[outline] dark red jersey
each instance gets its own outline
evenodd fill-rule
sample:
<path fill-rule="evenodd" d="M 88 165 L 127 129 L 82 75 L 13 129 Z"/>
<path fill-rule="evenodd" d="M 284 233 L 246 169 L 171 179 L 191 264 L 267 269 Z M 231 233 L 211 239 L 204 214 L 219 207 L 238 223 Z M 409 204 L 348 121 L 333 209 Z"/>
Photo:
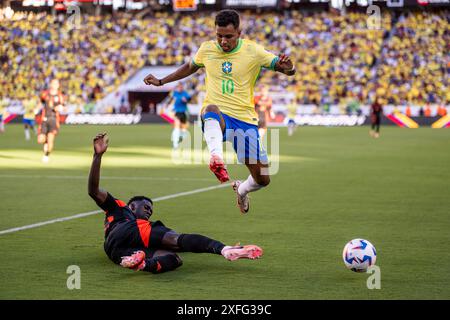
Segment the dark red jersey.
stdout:
<path fill-rule="evenodd" d="M 44 119 L 47 118 L 57 118 L 59 117 L 59 113 L 57 109 L 57 106 L 62 105 L 64 105 L 64 99 L 63 95 L 59 91 L 55 94 L 50 93 L 50 92 L 51 91 L 47 90 L 42 93 L 40 98 L 43 105 L 42 116 Z"/>
<path fill-rule="evenodd" d="M 383 108 L 382 109 L 382 105 L 377 102 L 374 102 L 371 106 L 371 111 L 373 114 L 377 114 L 377 115 L 381 113 Z"/>

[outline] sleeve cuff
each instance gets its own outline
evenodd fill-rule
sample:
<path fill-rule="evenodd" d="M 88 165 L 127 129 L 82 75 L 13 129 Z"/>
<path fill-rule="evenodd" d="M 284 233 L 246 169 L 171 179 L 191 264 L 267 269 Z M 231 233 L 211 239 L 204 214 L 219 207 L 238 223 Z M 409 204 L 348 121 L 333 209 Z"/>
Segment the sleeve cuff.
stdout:
<path fill-rule="evenodd" d="M 200 68 L 204 67 L 204 65 L 202 64 L 197 63 L 193 60 L 195 59 L 192 59 L 192 63 L 196 66 Z"/>
<path fill-rule="evenodd" d="M 272 61 L 269 68 L 271 70 L 275 70 L 275 66 L 279 59 L 279 57 L 275 57 Z"/>

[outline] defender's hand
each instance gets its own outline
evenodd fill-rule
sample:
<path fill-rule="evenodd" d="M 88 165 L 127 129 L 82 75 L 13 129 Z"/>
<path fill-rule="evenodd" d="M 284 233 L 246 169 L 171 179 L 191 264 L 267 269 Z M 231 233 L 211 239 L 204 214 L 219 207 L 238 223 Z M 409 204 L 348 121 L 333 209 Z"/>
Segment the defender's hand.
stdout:
<path fill-rule="evenodd" d="M 93 141 L 94 149 L 95 154 L 100 155 L 107 151 L 109 138 L 106 133 L 100 133 L 102 134 L 97 134 Z"/>
<path fill-rule="evenodd" d="M 160 84 L 160 80 L 156 78 L 156 77 L 151 74 L 149 74 L 149 75 L 145 77 L 144 82 L 147 85 L 161 86 L 163 84 Z"/>
<path fill-rule="evenodd" d="M 293 69 L 293 64 L 289 56 L 284 54 L 279 54 L 279 59 L 277 63 L 280 69 L 287 71 L 289 71 Z"/>

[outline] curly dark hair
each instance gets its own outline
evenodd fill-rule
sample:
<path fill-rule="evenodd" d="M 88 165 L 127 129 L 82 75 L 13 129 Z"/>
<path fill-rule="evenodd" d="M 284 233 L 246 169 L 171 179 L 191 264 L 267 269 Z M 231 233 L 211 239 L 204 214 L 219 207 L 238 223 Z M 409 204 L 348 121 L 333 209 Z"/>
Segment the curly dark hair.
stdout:
<path fill-rule="evenodd" d="M 228 10 L 223 10 L 218 13 L 215 18 L 215 24 L 216 26 L 225 27 L 231 24 L 233 25 L 235 29 L 239 28 L 240 24 L 240 19 L 239 15 L 235 10 L 231 10 L 227 9 Z"/>
<path fill-rule="evenodd" d="M 148 200 L 152 205 L 153 207 L 153 201 L 149 198 L 145 196 L 136 196 L 132 197 L 132 198 L 128 200 L 127 205 L 129 205 L 134 201 Z"/>

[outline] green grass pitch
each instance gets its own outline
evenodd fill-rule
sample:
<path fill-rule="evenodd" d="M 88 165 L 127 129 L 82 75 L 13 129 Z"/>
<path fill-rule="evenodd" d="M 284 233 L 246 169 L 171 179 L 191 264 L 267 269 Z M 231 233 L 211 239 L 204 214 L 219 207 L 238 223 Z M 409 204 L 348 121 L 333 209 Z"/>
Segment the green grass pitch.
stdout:
<path fill-rule="evenodd" d="M 12 233 L 0 235 L 0 299 L 450 299 L 450 130 L 425 128 L 416 130 L 382 127 L 382 137 L 376 140 L 369 137 L 367 127 L 337 128 L 302 127 L 290 138 L 285 129 L 280 129 L 280 166 L 269 187 L 251 195 L 251 212 L 243 217 L 235 206 L 235 197 L 231 187 L 218 189 L 157 202 L 153 219 L 160 219 L 168 226 L 180 232 L 204 234 L 229 244 L 254 243 L 264 248 L 264 256 L 259 260 L 227 261 L 220 256 L 204 254 L 182 253 L 184 265 L 176 271 L 158 275 L 126 270 L 110 262 L 103 250 L 103 215 L 99 214 Z M 41 164 L 41 147 L 35 141 L 25 142 L 22 125 L 6 125 L 6 132 L 0 135 L 0 231 L 13 228 L 95 210 L 96 206 L 87 195 L 87 177 L 92 153 L 91 138 L 98 132 L 107 131 L 110 136 L 110 148 L 103 161 L 101 186 L 123 201 L 136 194 L 146 194 L 154 198 L 211 186 L 218 184 L 205 164 L 174 165 L 171 160 L 170 127 L 166 125 L 110 126 L 64 126 L 56 142 L 56 149 L 49 164 Z M 347 241 L 359 237 L 372 241 L 378 252 L 377 264 L 381 269 L 381 289 L 368 290 L 366 286 L 367 274 L 353 273 L 345 268 L 342 259 L 342 250 Z M 81 270 L 81 290 L 67 290 L 67 270 L 69 265 L 78 265 Z M 232 178 L 245 178 L 248 174 L 244 166 L 232 165 L 228 167 Z"/>

